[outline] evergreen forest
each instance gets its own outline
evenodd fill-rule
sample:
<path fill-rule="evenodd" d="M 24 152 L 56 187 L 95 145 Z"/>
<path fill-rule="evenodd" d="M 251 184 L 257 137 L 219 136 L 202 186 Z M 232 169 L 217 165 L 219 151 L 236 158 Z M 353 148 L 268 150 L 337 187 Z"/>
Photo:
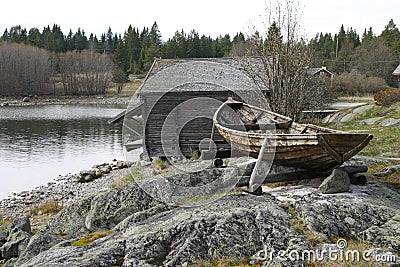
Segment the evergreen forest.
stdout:
<path fill-rule="evenodd" d="M 196 30 L 188 32 L 178 31 L 171 37 L 163 41 L 158 25 L 155 21 L 151 28 L 138 29 L 130 25 L 124 33 L 116 33 L 110 28 L 100 36 L 88 34 L 81 28 L 74 32 L 63 33 L 59 25 L 48 26 L 42 29 L 32 28 L 28 30 L 20 25 L 5 29 L 0 39 L 0 96 L 43 95 L 81 95 L 104 94 L 112 81 L 118 84 L 126 83 L 130 74 L 141 76 L 147 72 L 155 58 L 208 58 L 254 56 L 253 40 L 260 36 L 246 36 L 240 32 L 233 36 L 227 34 L 214 38 L 204 35 L 200 36 Z M 307 46 L 312 58 L 312 67 L 325 67 L 335 74 L 334 87 L 340 94 L 359 94 L 372 93 L 388 87 L 397 87 L 398 83 L 392 73 L 400 61 L 400 32 L 392 18 L 381 33 L 374 32 L 372 28 L 366 29 L 361 35 L 352 28 L 347 28 L 342 25 L 336 34 L 321 32 L 309 40 L 298 41 L 302 45 Z"/>

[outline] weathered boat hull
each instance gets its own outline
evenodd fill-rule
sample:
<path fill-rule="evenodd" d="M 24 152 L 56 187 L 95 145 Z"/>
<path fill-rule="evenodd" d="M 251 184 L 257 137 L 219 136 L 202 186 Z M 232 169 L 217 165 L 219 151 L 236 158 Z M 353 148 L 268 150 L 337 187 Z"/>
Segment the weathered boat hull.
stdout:
<path fill-rule="evenodd" d="M 330 170 L 339 166 L 344 162 L 358 153 L 369 143 L 373 136 L 369 134 L 356 134 L 339 131 L 307 124 L 292 123 L 290 127 L 283 131 L 242 131 L 229 128 L 218 123 L 218 110 L 214 117 L 214 125 L 226 141 L 230 143 L 233 150 L 240 151 L 243 155 L 247 155 L 257 158 L 265 138 L 269 139 L 263 157 L 266 160 L 273 160 L 274 164 L 291 167 L 295 167 L 304 169 L 321 171 Z"/>

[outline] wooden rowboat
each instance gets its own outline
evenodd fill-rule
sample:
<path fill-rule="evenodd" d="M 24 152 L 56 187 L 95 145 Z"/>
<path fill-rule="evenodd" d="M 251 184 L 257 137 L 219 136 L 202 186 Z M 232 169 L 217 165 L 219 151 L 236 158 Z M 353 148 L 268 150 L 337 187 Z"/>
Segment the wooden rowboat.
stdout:
<path fill-rule="evenodd" d="M 257 158 L 264 143 L 266 143 L 264 148 L 263 159 L 271 159 L 273 155 L 273 164 L 278 165 L 318 171 L 329 171 L 339 166 L 362 150 L 374 136 L 369 134 L 350 133 L 342 131 L 325 128 L 310 124 L 302 124 L 293 122 L 290 118 L 240 102 L 229 100 L 218 108 L 213 119 L 214 125 L 227 142 L 231 144 L 232 150 Z"/>

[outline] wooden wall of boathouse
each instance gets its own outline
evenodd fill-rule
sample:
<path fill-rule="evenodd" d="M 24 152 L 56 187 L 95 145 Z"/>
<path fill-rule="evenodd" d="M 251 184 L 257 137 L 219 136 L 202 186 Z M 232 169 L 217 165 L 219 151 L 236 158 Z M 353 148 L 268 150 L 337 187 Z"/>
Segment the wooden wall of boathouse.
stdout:
<path fill-rule="evenodd" d="M 145 105 L 143 114 L 148 115 L 144 118 L 145 124 L 144 133 L 145 137 L 144 144 L 149 157 L 164 156 L 182 156 L 190 157 L 193 150 L 201 150 L 199 146 L 201 141 L 211 137 L 213 124 L 212 117 L 219 106 L 230 97 L 235 97 L 232 92 L 220 92 L 208 92 L 206 96 L 201 92 L 189 92 L 181 93 L 173 92 L 165 94 L 158 99 L 158 96 L 148 95 L 142 98 L 146 104 Z M 216 130 L 213 139 L 218 149 L 229 149 L 230 146 Z M 183 102 L 188 102 L 188 105 L 182 105 Z M 208 98 L 216 99 L 218 101 L 213 101 Z M 151 110 L 145 110 L 151 106 Z M 156 103 L 152 102 L 157 99 Z M 240 99 L 236 96 L 235 99 Z"/>
<path fill-rule="evenodd" d="M 167 60 L 156 60 L 144 82 L 137 94 L 142 105 L 142 115 L 144 124 L 143 147 L 149 157 L 163 157 L 182 156 L 191 157 L 193 150 L 200 150 L 199 145 L 202 141 L 211 137 L 213 125 L 212 118 L 218 107 L 230 97 L 239 100 L 249 92 L 252 93 L 259 90 L 252 80 L 244 73 L 240 64 L 234 59 L 185 59 Z M 228 149 L 231 147 L 215 129 L 213 139 L 219 149 Z"/>

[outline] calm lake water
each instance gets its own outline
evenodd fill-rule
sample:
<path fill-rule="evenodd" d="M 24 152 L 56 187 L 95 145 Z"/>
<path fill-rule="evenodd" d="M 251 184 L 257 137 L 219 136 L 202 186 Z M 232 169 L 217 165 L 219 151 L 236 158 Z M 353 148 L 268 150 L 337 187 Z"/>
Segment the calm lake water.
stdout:
<path fill-rule="evenodd" d="M 126 107 L 115 105 L 37 105 L 35 106 L 13 107 L 0 107 L 0 199 L 7 197 L 9 193 L 32 189 L 37 186 L 45 184 L 60 175 L 75 173 L 85 169 L 90 169 L 92 165 L 104 162 L 110 162 L 114 159 L 124 160 L 122 145 L 122 123 L 108 125 L 107 120 L 122 111 Z"/>

